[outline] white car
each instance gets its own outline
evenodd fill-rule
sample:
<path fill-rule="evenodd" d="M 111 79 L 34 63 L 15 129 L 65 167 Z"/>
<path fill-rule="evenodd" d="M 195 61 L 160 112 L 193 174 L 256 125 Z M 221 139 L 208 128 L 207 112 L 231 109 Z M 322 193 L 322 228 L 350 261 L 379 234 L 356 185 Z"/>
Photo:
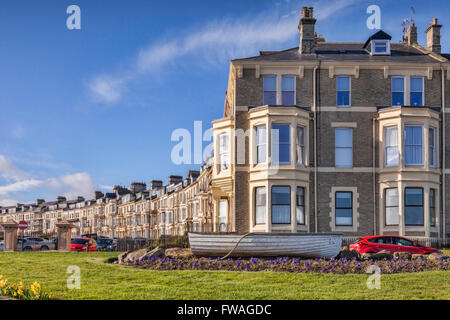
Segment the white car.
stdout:
<path fill-rule="evenodd" d="M 34 247 L 33 245 L 33 250 L 45 251 L 50 250 L 54 250 L 56 249 L 56 245 L 55 242 L 41 238 L 35 237 L 27 237 L 29 238 L 25 238 L 26 242 L 31 243 L 35 243 Z"/>

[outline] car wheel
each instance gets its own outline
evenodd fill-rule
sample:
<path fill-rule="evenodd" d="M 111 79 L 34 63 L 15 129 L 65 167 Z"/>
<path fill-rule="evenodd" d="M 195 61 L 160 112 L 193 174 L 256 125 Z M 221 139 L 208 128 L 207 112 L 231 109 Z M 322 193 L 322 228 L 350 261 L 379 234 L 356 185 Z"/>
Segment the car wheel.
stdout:
<path fill-rule="evenodd" d="M 42 246 L 40 249 L 40 251 L 48 251 L 49 249 L 49 247 L 47 246 Z"/>
<path fill-rule="evenodd" d="M 32 251 L 32 248 L 27 246 L 28 247 L 24 247 L 23 250 L 24 251 Z"/>

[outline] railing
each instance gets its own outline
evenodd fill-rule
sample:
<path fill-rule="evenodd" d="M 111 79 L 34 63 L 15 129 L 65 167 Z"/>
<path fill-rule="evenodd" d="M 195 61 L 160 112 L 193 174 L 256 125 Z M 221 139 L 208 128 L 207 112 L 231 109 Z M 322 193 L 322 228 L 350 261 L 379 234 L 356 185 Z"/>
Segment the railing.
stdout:
<path fill-rule="evenodd" d="M 162 236 L 158 239 L 134 238 L 123 238 L 116 241 L 113 247 L 113 251 L 117 251 L 121 252 L 132 251 L 144 248 L 154 248 L 158 247 L 166 249 L 167 248 L 179 247 L 180 248 L 188 248 L 189 244 L 186 236 Z"/>

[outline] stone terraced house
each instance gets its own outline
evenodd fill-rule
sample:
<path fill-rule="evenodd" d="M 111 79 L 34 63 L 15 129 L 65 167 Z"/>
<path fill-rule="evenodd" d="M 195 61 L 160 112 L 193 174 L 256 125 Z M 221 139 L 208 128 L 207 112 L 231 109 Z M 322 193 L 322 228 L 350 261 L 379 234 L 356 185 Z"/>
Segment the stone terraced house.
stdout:
<path fill-rule="evenodd" d="M 298 47 L 280 51 L 261 51 L 258 56 L 231 61 L 223 119 L 213 121 L 214 154 L 202 167 L 200 172 L 190 171 L 186 178 L 171 176 L 166 186 L 160 181 L 152 181 L 147 191 L 145 183 L 133 183 L 130 188 L 115 187 L 113 193 L 96 193 L 93 200 L 78 199 L 69 201 L 62 197 L 53 202 L 38 200 L 33 204 L 0 208 L 0 219 L 26 220 L 31 224 L 27 234 L 55 234 L 55 222 L 65 219 L 75 224 L 74 234 L 95 233 L 112 237 L 133 237 L 156 238 L 164 234 L 182 234 L 187 231 L 203 232 L 341 232 L 347 237 L 376 234 L 397 234 L 419 239 L 435 240 L 448 238 L 450 231 L 449 203 L 450 139 L 446 139 L 450 93 L 450 54 L 441 54 L 440 33 L 441 26 L 434 18 L 426 30 L 427 42 L 425 47 L 417 44 L 417 26 L 410 24 L 401 43 L 391 42 L 391 36 L 380 30 L 362 42 L 328 42 L 316 33 L 313 9 L 304 7 L 299 25 L 300 39 Z"/>

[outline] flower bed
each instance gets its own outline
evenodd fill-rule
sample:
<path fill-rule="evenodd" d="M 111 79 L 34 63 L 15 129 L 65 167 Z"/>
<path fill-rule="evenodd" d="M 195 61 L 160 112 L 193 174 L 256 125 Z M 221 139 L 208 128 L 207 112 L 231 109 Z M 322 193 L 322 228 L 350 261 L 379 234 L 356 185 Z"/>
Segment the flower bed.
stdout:
<path fill-rule="evenodd" d="M 262 259 L 258 258 L 240 259 L 202 258 L 176 259 L 166 257 L 162 258 L 149 257 L 151 258 L 129 261 L 120 261 L 120 263 L 139 268 L 155 270 L 212 270 L 235 271 L 246 271 L 250 272 L 263 271 L 288 272 L 295 273 L 322 273 L 345 274 L 361 274 L 365 273 L 369 266 L 374 265 L 378 266 L 383 274 L 388 274 L 406 272 L 415 272 L 437 270 L 450 270 L 450 257 L 443 257 L 439 259 L 429 259 L 422 257 L 411 260 L 396 258 L 389 260 L 384 260 L 374 261 L 369 259 L 360 261 L 355 259 L 351 260 L 345 258 L 328 260 L 324 259 L 305 260 L 294 258 Z M 113 263 L 119 263 L 118 260 Z"/>
<path fill-rule="evenodd" d="M 9 297 L 14 299 L 23 300 L 47 300 L 54 299 L 54 296 L 46 293 L 42 290 L 40 283 L 35 282 L 29 286 L 25 285 L 21 280 L 19 283 L 9 283 L 7 279 L 4 279 L 0 274 L 0 296 Z"/>

